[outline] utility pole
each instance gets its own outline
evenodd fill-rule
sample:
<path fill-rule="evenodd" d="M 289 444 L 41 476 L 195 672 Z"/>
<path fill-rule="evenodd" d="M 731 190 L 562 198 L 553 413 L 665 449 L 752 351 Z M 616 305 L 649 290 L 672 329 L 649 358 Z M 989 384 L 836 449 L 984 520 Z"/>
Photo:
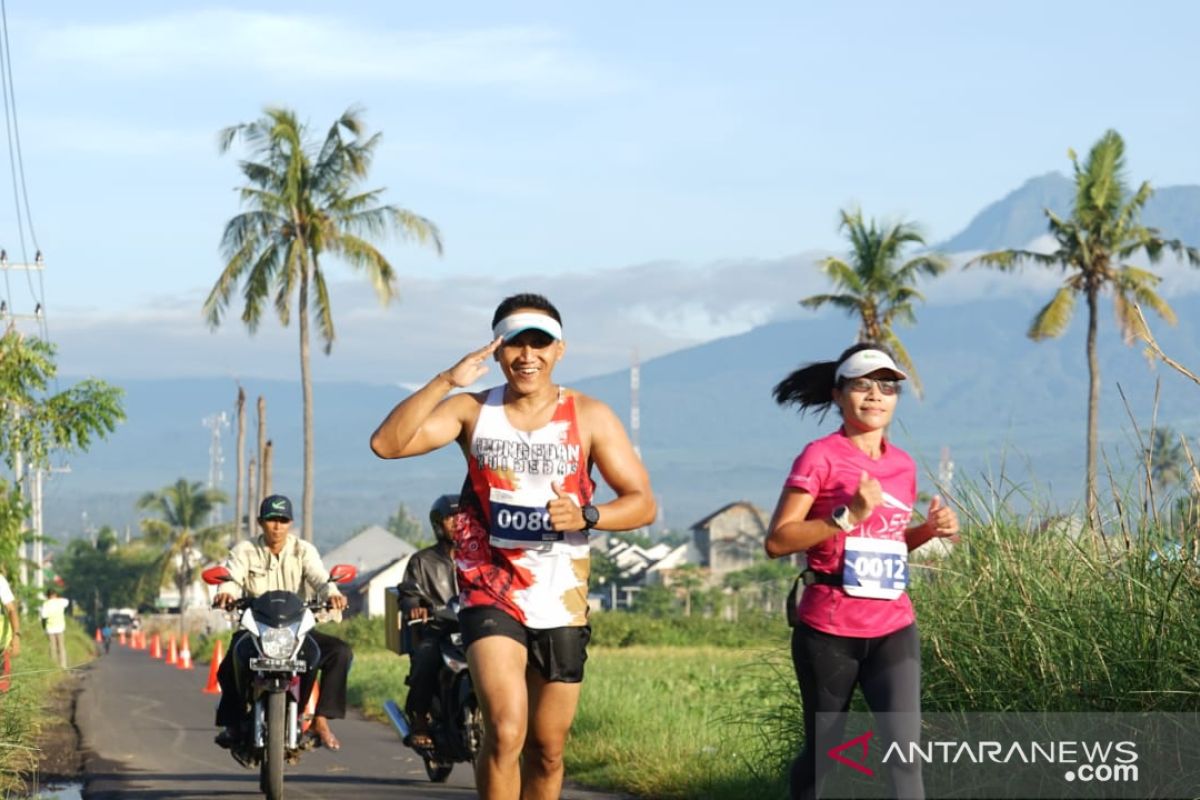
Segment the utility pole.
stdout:
<path fill-rule="evenodd" d="M 640 446 L 640 363 L 637 349 L 635 347 L 632 352 L 630 375 L 631 408 L 630 413 L 630 436 L 633 447 L 640 460 L 641 455 Z"/>
<path fill-rule="evenodd" d="M 243 477 L 245 473 L 245 390 L 239 386 L 238 390 L 236 407 L 237 411 L 236 466 L 236 474 L 235 527 L 234 542 L 241 541 L 243 537 L 243 528 L 246 508 Z"/>
<path fill-rule="evenodd" d="M 14 308 L 10 306 L 12 299 L 6 292 L 6 299 L 0 299 L 0 326 L 5 332 L 15 329 L 18 322 L 36 322 L 40 334 L 44 329 L 44 310 L 41 302 L 36 302 L 32 313 L 16 313 Z M 3 276 L 5 288 L 9 283 L 9 273 L 14 272 L 39 273 L 44 271 L 44 261 L 41 251 L 37 251 L 34 263 L 10 263 L 5 249 L 0 249 L 0 272 Z M 23 453 L 18 450 L 14 459 L 14 479 L 22 499 L 32 492 L 27 481 L 26 468 Z M 28 585 L 29 578 L 28 567 L 30 552 L 28 542 L 22 542 L 19 549 L 19 578 L 21 585 Z M 34 520 L 31 518 L 23 521 L 34 533 L 39 541 L 42 534 L 40 527 L 34 527 Z M 14 422 L 20 418 L 20 410 L 14 407 L 13 414 Z"/>
<path fill-rule="evenodd" d="M 40 467 L 33 470 L 32 476 L 33 480 L 30 488 L 32 517 L 32 528 L 34 532 L 33 551 L 33 559 L 34 571 L 33 578 L 34 586 L 40 590 L 44 587 L 44 574 L 43 570 L 44 554 L 44 532 L 43 509 L 44 505 L 43 476 L 48 473 L 68 473 L 72 470 L 68 467 L 44 469 Z"/>
<path fill-rule="evenodd" d="M 949 492 L 953 481 L 955 464 L 951 458 L 950 450 L 948 446 L 943 446 L 941 450 L 938 471 L 938 477 L 939 487 L 942 492 Z"/>
<path fill-rule="evenodd" d="M 218 490 L 223 482 L 223 456 L 221 440 L 222 431 L 229 428 L 229 416 L 223 411 L 217 414 L 209 415 L 202 420 L 202 425 L 210 430 L 211 434 L 209 452 L 210 458 L 209 481 L 209 489 Z M 222 504 L 218 503 L 213 505 L 210 515 L 209 525 L 220 525 L 223 508 Z"/>
<path fill-rule="evenodd" d="M 265 470 L 264 460 L 266 445 L 266 402 L 263 396 L 259 395 L 257 399 L 257 410 L 258 420 L 256 457 L 258 464 L 258 481 L 254 485 L 254 497 L 252 503 L 252 507 L 256 513 L 259 505 L 266 496 L 264 489 L 263 478 Z"/>

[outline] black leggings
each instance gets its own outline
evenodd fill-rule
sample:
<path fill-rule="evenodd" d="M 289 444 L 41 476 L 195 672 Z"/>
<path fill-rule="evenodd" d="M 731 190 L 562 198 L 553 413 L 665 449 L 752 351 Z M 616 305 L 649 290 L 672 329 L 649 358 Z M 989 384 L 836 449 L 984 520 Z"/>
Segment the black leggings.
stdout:
<path fill-rule="evenodd" d="M 841 742 L 846 717 L 828 715 L 848 712 L 854 687 L 860 685 L 871 712 L 918 712 L 913 714 L 895 714 L 888 717 L 888 729 L 881 730 L 883 741 L 920 741 L 920 656 L 919 637 L 915 623 L 888 635 L 874 638 L 853 638 L 824 633 L 802 623 L 793 629 L 792 656 L 802 696 L 805 746 L 791 766 L 791 798 L 808 800 L 816 797 L 827 768 L 837 763 L 828 758 L 817 758 L 817 743 Z M 890 763 L 888 771 L 891 798 L 924 798 L 924 791 L 919 760 L 912 764 Z M 818 720 L 818 712 L 827 715 Z"/>

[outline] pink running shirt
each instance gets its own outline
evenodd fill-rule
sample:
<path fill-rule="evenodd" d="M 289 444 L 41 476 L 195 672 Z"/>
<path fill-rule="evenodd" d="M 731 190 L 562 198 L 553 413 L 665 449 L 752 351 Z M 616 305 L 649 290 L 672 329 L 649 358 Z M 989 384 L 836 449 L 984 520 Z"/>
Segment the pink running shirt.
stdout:
<path fill-rule="evenodd" d="M 855 493 L 863 470 L 879 481 L 888 500 L 850 534 L 840 531 L 807 550 L 808 566 L 815 571 L 841 575 L 846 535 L 904 540 L 916 495 L 916 467 L 909 454 L 884 439 L 882 456 L 874 460 L 855 446 L 840 428 L 837 432 L 810 443 L 795 460 L 784 486 L 811 494 L 815 498 L 807 519 L 829 518 L 836 507 L 849 504 Z M 883 636 L 904 628 L 916 619 L 907 592 L 892 601 L 847 596 L 839 586 L 812 585 L 805 588 L 799 606 L 799 619 L 815 629 L 835 635 L 863 638 Z"/>

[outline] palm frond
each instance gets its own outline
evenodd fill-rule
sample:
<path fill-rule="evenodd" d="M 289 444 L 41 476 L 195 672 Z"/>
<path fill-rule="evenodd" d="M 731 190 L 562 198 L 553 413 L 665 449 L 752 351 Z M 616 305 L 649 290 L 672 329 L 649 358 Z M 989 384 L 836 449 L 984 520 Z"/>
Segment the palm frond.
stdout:
<path fill-rule="evenodd" d="M 860 298 L 847 294 L 821 294 L 802 299 L 798 303 L 804 307 L 815 310 L 827 304 L 831 305 L 851 313 L 855 313 L 859 311 L 861 304 Z"/>
<path fill-rule="evenodd" d="M 395 281 L 396 277 L 394 269 L 380 251 L 368 242 L 355 236 L 344 233 L 329 240 L 326 245 L 329 252 L 338 256 L 356 270 L 364 274 L 371 283 L 381 303 L 385 305 L 393 299 L 396 293 Z"/>
<path fill-rule="evenodd" d="M 819 267 L 829 277 L 836 287 L 844 288 L 858 295 L 864 291 L 864 282 L 856 269 L 842 260 L 835 257 L 829 257 L 818 263 Z"/>
<path fill-rule="evenodd" d="M 893 353 L 899 363 L 905 370 L 911 383 L 915 395 L 919 398 L 923 398 L 923 385 L 913 361 L 904 344 L 892 330 L 888 329 L 885 334 L 883 342 Z"/>
<path fill-rule="evenodd" d="M 964 265 L 963 269 L 969 269 L 977 266 L 981 266 L 1006 271 L 1014 271 L 1027 261 L 1047 265 L 1058 263 L 1053 257 L 1032 251 L 1017 249 L 1011 249 L 986 253 L 971 259 Z"/>
<path fill-rule="evenodd" d="M 1027 333 L 1028 338 L 1037 341 L 1060 336 L 1066 329 L 1072 317 L 1075 300 L 1075 294 L 1071 289 L 1064 287 L 1058 290 L 1052 300 L 1037 313 Z"/>
<path fill-rule="evenodd" d="M 334 327 L 330 298 L 322 270 L 314 269 L 312 278 L 314 289 L 313 295 L 310 305 L 310 309 L 314 316 L 319 335 L 324 343 L 324 351 L 326 355 L 330 354 L 336 335 Z M 302 309 L 299 313 L 309 313 Z"/>

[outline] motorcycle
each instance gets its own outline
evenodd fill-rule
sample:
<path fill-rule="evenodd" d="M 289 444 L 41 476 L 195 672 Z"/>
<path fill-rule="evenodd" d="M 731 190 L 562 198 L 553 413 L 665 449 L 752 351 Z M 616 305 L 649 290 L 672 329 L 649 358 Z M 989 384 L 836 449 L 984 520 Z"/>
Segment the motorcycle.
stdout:
<path fill-rule="evenodd" d="M 305 603 L 297 594 L 286 591 L 270 591 L 253 598 L 240 598 L 233 607 L 240 613 L 240 631 L 244 632 L 232 646 L 237 687 L 251 706 L 250 720 L 241 741 L 232 748 L 234 757 L 245 766 L 260 768 L 260 789 L 269 800 L 280 800 L 283 796 L 283 769 L 285 761 L 295 763 L 302 748 L 301 712 L 304 698 L 300 697 L 301 676 L 316 661 L 304 653 L 308 633 L 317 624 L 313 611 L 326 607 L 323 602 Z M 217 585 L 233 580 L 226 566 L 214 566 L 203 571 L 202 578 L 208 585 Z M 337 564 L 330 572 L 330 582 L 349 583 L 357 576 L 356 567 Z"/>
<path fill-rule="evenodd" d="M 474 762 L 482 744 L 482 717 L 469 672 L 458 619 L 458 599 L 452 600 L 449 606 L 433 611 L 427 620 L 402 620 L 399 609 L 399 593 L 420 595 L 428 608 L 434 605 L 414 582 L 405 582 L 387 592 L 388 618 L 396 622 L 389 630 L 389 648 L 401 655 L 412 655 L 413 641 L 433 637 L 440 655 L 440 662 L 436 680 L 437 690 L 431 699 L 429 736 L 433 747 L 419 747 L 409 743 L 413 725 L 403 708 L 393 700 L 386 701 L 383 708 L 404 742 L 422 758 L 429 779 L 437 784 L 446 781 L 457 762 Z"/>

